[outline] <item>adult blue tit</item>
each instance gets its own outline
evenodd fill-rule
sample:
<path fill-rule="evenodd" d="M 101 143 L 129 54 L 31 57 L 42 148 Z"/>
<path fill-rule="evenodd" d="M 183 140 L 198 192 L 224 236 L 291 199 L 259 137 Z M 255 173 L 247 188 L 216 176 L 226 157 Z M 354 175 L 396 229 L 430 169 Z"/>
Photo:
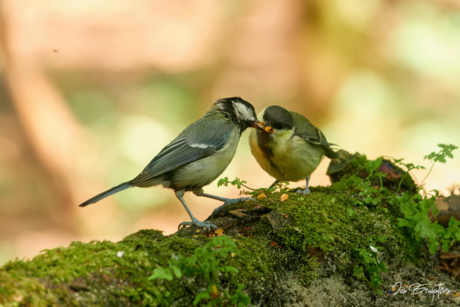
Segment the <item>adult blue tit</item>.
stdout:
<path fill-rule="evenodd" d="M 187 127 L 168 145 L 161 150 L 136 178 L 121 184 L 97 195 L 81 204 L 82 207 L 95 203 L 108 196 L 126 189 L 133 187 L 145 188 L 159 185 L 174 190 L 175 194 L 191 218 L 191 222 L 184 222 L 179 225 L 179 230 L 182 226 L 193 225 L 209 229 L 218 227 L 207 220 L 202 222 L 196 219 L 187 205 L 183 197 L 185 192 L 192 192 L 196 195 L 223 201 L 223 205 L 216 209 L 213 213 L 225 206 L 234 203 L 254 199 L 246 198 L 229 199 L 204 193 L 202 188 L 216 179 L 227 167 L 233 159 L 242 132 L 251 127 L 263 130 L 263 126 L 257 119 L 254 107 L 248 102 L 238 97 L 232 97 L 217 100 L 204 116 Z"/>
<path fill-rule="evenodd" d="M 305 195 L 310 194 L 309 185 L 310 176 L 318 166 L 321 160 L 324 155 L 331 159 L 337 158 L 337 154 L 332 150 L 330 146 L 335 144 L 330 144 L 322 132 L 317 128 L 305 117 L 297 113 L 285 109 L 279 106 L 271 106 L 266 108 L 258 115 L 258 119 L 264 123 L 265 131 L 251 131 L 249 138 L 251 152 L 259 164 L 268 174 L 277 180 L 269 187 L 271 188 L 281 181 L 298 181 L 304 179 L 306 180 L 306 189 L 296 191 Z"/>

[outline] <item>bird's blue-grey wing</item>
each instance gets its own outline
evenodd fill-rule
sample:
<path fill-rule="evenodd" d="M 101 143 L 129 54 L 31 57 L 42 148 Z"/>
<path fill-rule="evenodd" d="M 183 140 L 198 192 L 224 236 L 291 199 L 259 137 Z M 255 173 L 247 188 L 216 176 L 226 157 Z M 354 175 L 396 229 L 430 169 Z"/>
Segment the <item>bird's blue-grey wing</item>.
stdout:
<path fill-rule="evenodd" d="M 295 112 L 290 112 L 293 116 L 296 125 L 296 129 L 295 133 L 306 141 L 312 144 L 321 146 L 325 151 L 326 156 L 332 159 L 336 158 L 337 154 L 329 147 L 336 144 L 329 143 L 323 133 L 316 127 L 305 117 Z"/>
<path fill-rule="evenodd" d="M 204 117 L 189 126 L 175 139 L 169 144 L 156 156 L 152 160 L 136 178 L 131 181 L 134 185 L 138 185 L 155 177 L 184 165 L 211 155 L 225 146 L 230 136 L 232 129 L 232 125 L 228 122 L 223 120 L 218 117 Z"/>

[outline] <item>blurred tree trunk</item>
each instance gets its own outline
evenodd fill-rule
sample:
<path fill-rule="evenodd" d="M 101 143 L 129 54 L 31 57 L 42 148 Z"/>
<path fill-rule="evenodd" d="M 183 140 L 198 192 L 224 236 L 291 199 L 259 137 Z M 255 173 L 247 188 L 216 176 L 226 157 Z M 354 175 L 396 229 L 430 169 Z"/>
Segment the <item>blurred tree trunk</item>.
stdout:
<path fill-rule="evenodd" d="M 78 155 L 84 150 L 88 150 L 88 143 L 79 124 L 73 116 L 66 103 L 54 85 L 47 77 L 37 59 L 28 57 L 14 52 L 14 48 L 11 48 L 8 33 L 8 20 L 6 12 L 0 11 L 0 45 L 2 57 L 3 70 L 2 74 L 5 81 L 6 87 L 20 122 L 27 136 L 27 140 L 38 159 L 40 168 L 44 171 L 44 181 L 48 181 L 55 193 L 56 197 L 49 205 L 47 209 L 50 216 L 62 229 L 73 232 L 75 227 L 75 212 L 78 202 L 76 194 L 82 174 L 75 174 L 74 164 L 78 159 Z M 28 174 L 22 174 L 26 186 Z"/>

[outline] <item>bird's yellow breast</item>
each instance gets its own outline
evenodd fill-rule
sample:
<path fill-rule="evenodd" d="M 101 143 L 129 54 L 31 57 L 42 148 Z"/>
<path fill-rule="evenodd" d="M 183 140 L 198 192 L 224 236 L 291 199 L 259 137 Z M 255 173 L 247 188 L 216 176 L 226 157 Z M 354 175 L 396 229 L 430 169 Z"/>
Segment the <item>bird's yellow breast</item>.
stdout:
<path fill-rule="evenodd" d="M 264 133 L 252 130 L 250 136 L 250 145 L 251 151 L 261 167 L 270 175 L 280 181 L 297 181 L 305 178 L 311 174 L 318 166 L 322 158 L 324 151 L 321 147 L 310 144 L 303 139 L 294 135 L 294 130 L 276 130 L 272 136 L 268 137 L 266 142 L 262 145 L 260 138 L 257 137 L 257 133 Z"/>

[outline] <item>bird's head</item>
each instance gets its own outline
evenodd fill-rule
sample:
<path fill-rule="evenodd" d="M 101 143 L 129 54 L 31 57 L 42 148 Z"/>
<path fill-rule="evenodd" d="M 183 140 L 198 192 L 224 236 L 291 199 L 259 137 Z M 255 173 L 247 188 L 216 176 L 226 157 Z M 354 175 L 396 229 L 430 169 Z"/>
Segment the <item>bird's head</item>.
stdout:
<path fill-rule="evenodd" d="M 223 98 L 218 100 L 214 103 L 214 107 L 218 109 L 221 112 L 225 114 L 236 124 L 240 126 L 242 133 L 246 128 L 251 127 L 264 131 L 264 126 L 257 118 L 254 107 L 248 102 L 238 97 L 231 97 L 229 98 Z"/>
<path fill-rule="evenodd" d="M 282 134 L 291 133 L 295 128 L 294 124 L 294 120 L 292 114 L 287 110 L 279 106 L 271 106 L 264 109 L 259 115 L 259 120 L 263 122 L 264 131 L 272 135 L 272 137 L 276 137 L 277 135 Z"/>

